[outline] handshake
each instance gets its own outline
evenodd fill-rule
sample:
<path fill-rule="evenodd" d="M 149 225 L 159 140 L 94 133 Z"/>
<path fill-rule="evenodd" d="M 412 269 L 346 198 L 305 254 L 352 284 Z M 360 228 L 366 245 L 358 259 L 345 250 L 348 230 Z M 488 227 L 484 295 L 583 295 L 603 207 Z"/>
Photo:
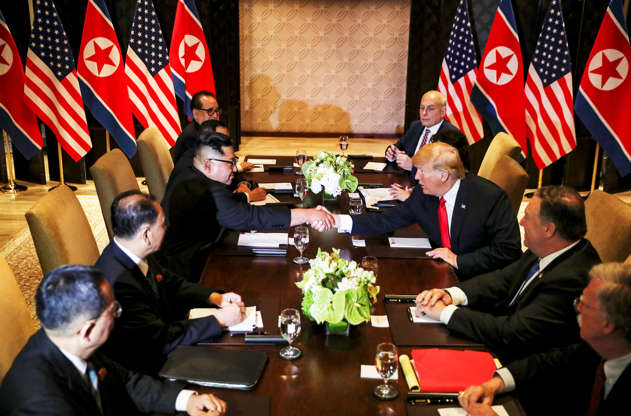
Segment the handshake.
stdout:
<path fill-rule="evenodd" d="M 316 208 L 302 209 L 291 209 L 291 225 L 307 224 L 319 232 L 325 232 L 334 227 L 339 227 L 339 215 L 333 214 L 324 207 L 322 206 L 317 206 Z"/>

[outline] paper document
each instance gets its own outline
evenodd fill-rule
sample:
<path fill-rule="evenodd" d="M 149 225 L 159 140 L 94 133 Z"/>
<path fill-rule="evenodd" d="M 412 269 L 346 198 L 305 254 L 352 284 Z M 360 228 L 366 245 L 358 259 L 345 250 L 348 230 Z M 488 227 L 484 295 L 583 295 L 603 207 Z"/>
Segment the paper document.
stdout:
<path fill-rule="evenodd" d="M 267 165 L 275 165 L 276 163 L 276 159 L 248 159 L 247 161 L 250 163 L 254 164 Z"/>
<path fill-rule="evenodd" d="M 380 201 L 391 200 L 393 199 L 389 192 L 389 188 L 385 187 L 379 188 L 370 188 L 358 187 L 359 191 L 363 194 L 365 202 L 367 207 L 373 208 L 376 203 Z"/>
<path fill-rule="evenodd" d="M 288 244 L 288 233 L 261 233 L 258 232 L 254 233 L 239 233 L 238 246 L 259 247 L 278 247 L 282 244 L 284 245 Z"/>
<path fill-rule="evenodd" d="M 382 380 L 382 378 L 377 371 L 376 367 L 373 363 L 373 365 L 361 365 L 360 377 L 362 378 L 371 379 L 377 379 Z M 389 380 L 398 380 L 398 368 L 393 375 Z"/>
<path fill-rule="evenodd" d="M 231 332 L 249 332 L 253 331 L 256 325 L 256 321 L 257 315 L 256 306 L 248 306 L 246 308 L 245 317 L 243 321 L 227 328 Z M 189 319 L 193 319 L 200 318 L 208 316 L 213 316 L 220 310 L 217 308 L 194 308 L 189 311 Z"/>
<path fill-rule="evenodd" d="M 462 408 L 451 408 L 443 408 L 437 409 L 440 416 L 467 416 L 467 411 Z M 493 405 L 492 408 L 499 416 L 510 416 L 506 410 L 503 405 Z"/>
<path fill-rule="evenodd" d="M 440 320 L 436 320 L 426 315 L 425 315 L 418 317 L 415 315 L 416 309 L 416 307 L 410 307 L 409 310 L 410 315 L 409 315 L 412 319 L 413 324 L 414 323 L 436 324 L 440 324 L 442 323 Z"/>
<path fill-rule="evenodd" d="M 255 165 L 253 168 L 248 171 L 248 172 L 253 173 L 260 173 L 264 172 L 264 168 L 263 165 Z"/>
<path fill-rule="evenodd" d="M 389 326 L 389 322 L 387 316 L 388 315 L 371 315 L 371 325 L 374 327 L 384 328 L 388 328 Z"/>
<path fill-rule="evenodd" d="M 281 182 L 279 183 L 259 183 L 259 187 L 265 188 L 267 192 L 273 191 L 293 191 L 293 188 L 291 183 L 287 182 Z"/>
<path fill-rule="evenodd" d="M 363 169 L 365 170 L 384 171 L 382 170 L 386 167 L 386 163 L 378 162 L 367 162 Z"/>
<path fill-rule="evenodd" d="M 389 237 L 388 240 L 391 248 L 412 248 L 431 249 L 431 245 L 428 238 L 420 238 L 398 237 Z"/>
<path fill-rule="evenodd" d="M 363 239 L 352 239 L 352 243 L 354 247 L 366 247 L 366 241 Z"/>
<path fill-rule="evenodd" d="M 263 206 L 263 205 L 276 203 L 280 202 L 276 197 L 269 193 L 268 192 L 265 199 L 260 201 L 254 201 L 249 203 L 252 205 L 259 206 Z"/>

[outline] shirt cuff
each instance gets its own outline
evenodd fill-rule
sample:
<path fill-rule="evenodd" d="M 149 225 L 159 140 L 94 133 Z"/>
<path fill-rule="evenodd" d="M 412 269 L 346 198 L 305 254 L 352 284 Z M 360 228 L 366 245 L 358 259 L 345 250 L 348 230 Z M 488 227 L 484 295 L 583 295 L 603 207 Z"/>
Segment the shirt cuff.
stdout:
<path fill-rule="evenodd" d="M 453 305 L 447 305 L 441 312 L 440 317 L 440 321 L 447 325 L 453 314 L 458 308 L 458 307 L 452 304 Z"/>
<path fill-rule="evenodd" d="M 190 398 L 193 394 L 197 394 L 197 392 L 192 390 L 183 389 L 179 393 L 176 399 L 175 408 L 176 411 L 181 412 L 186 412 L 187 410 L 187 405 Z"/>
<path fill-rule="evenodd" d="M 466 295 L 464 291 L 458 287 L 452 287 L 444 289 L 450 295 L 452 299 L 452 304 L 457 305 L 467 306 L 468 302 L 467 296 Z"/>
<path fill-rule="evenodd" d="M 343 232 L 350 233 L 352 229 L 353 225 L 353 223 L 352 219 L 350 215 L 342 214 L 343 215 L 339 215 L 340 220 L 340 224 L 338 228 L 338 232 Z"/>
<path fill-rule="evenodd" d="M 495 375 L 499 376 L 503 381 L 504 383 L 504 392 L 509 392 L 515 390 L 516 386 L 515 380 L 514 379 L 511 373 L 508 368 L 504 367 L 502 367 L 495 372 Z"/>

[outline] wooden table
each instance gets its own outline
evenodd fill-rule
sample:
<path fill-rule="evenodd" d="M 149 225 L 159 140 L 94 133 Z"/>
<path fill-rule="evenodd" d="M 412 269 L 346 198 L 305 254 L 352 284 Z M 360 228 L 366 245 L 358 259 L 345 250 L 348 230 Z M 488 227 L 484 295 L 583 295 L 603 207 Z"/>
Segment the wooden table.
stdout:
<path fill-rule="evenodd" d="M 407 386 L 401 372 L 398 381 L 392 381 L 399 389 L 400 397 L 387 403 L 373 398 L 372 391 L 380 381 L 360 378 L 360 364 L 373 365 L 377 343 L 392 341 L 389 328 L 374 328 L 368 323 L 351 328 L 350 336 L 326 335 L 324 327 L 313 324 L 302 314 L 302 332 L 295 344 L 303 350 L 303 357 L 294 361 L 284 361 L 277 356 L 281 346 L 248 344 L 241 347 L 262 350 L 268 353 L 269 361 L 260 382 L 252 392 L 239 392 L 217 389 L 207 389 L 221 397 L 242 400 L 255 396 L 266 396 L 270 398 L 270 415 L 405 415 Z M 267 332 L 278 333 L 277 316 L 283 308 L 299 308 L 303 296 L 295 284 L 309 266 L 295 265 L 291 259 L 299 254 L 291 245 L 285 257 L 259 257 L 210 254 L 201 283 L 212 287 L 228 289 L 241 294 L 247 305 L 264 304 L 263 321 Z M 386 293 L 415 294 L 424 289 L 450 286 L 457 282 L 453 268 L 444 262 L 427 259 L 406 259 L 380 258 L 377 283 L 381 288 L 378 299 L 371 312 L 375 315 L 386 315 L 383 297 Z M 313 258 L 319 248 L 329 251 L 332 247 L 343 248 L 352 259 L 359 262 L 367 249 L 352 247 L 350 235 L 337 233 L 335 229 L 322 233 L 310 229 L 310 243 L 304 255 Z M 400 173 L 368 173 L 358 175 L 361 183 L 377 183 L 407 182 L 407 177 Z M 293 173 L 269 173 L 252 175 L 258 182 L 284 182 L 296 180 Z M 230 349 L 244 341 L 227 335 L 218 342 L 231 344 Z M 409 354 L 412 347 L 400 347 L 399 354 Z M 440 325 L 440 330 L 446 333 L 447 329 Z M 220 349 L 228 346 L 216 345 Z"/>

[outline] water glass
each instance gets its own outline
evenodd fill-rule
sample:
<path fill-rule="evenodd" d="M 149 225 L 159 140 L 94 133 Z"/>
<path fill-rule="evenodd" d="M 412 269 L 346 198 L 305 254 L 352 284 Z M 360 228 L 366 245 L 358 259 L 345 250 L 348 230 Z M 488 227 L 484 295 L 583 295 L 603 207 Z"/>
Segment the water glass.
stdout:
<path fill-rule="evenodd" d="M 309 262 L 309 259 L 303 256 L 303 253 L 307 246 L 309 241 L 309 230 L 307 226 L 296 226 L 294 230 L 293 238 L 295 247 L 299 250 L 300 256 L 293 259 L 293 262 L 297 264 L 305 264 Z"/>
<path fill-rule="evenodd" d="M 296 151 L 295 162 L 298 167 L 297 168 L 296 175 L 303 175 L 302 170 L 302 166 L 306 160 L 307 156 L 305 150 L 301 149 L 300 149 Z"/>
<path fill-rule="evenodd" d="M 280 332 L 283 337 L 289 344 L 289 346 L 283 348 L 279 351 L 279 355 L 282 359 L 289 360 L 294 360 L 298 358 L 302 355 L 301 349 L 291 345 L 294 340 L 298 337 L 301 331 L 300 312 L 296 309 L 293 308 L 283 309 L 279 318 L 279 324 Z"/>
<path fill-rule="evenodd" d="M 348 136 L 340 136 L 338 143 L 341 151 L 342 151 L 342 155 L 345 155 L 346 150 L 347 150 L 349 145 L 349 141 Z"/>
<path fill-rule="evenodd" d="M 304 198 L 305 197 L 308 190 L 307 183 L 306 185 L 306 180 L 303 178 L 297 178 L 295 184 L 295 191 L 294 195 L 300 198 L 301 202 Z"/>
<path fill-rule="evenodd" d="M 388 381 L 394 374 L 398 367 L 398 355 L 396 345 L 386 342 L 378 344 L 376 351 L 375 362 L 376 368 L 383 380 L 383 384 L 377 386 L 373 392 L 374 396 L 380 400 L 391 400 L 398 397 L 399 392 L 395 385 L 388 385 Z"/>
<path fill-rule="evenodd" d="M 362 202 L 361 198 L 357 195 L 353 196 L 349 194 L 349 214 L 352 215 L 358 215 L 362 213 Z"/>

